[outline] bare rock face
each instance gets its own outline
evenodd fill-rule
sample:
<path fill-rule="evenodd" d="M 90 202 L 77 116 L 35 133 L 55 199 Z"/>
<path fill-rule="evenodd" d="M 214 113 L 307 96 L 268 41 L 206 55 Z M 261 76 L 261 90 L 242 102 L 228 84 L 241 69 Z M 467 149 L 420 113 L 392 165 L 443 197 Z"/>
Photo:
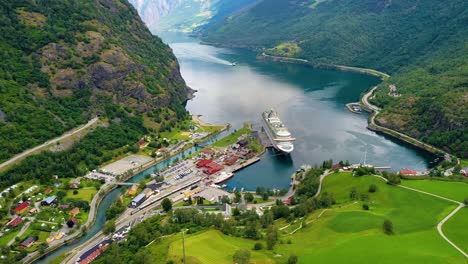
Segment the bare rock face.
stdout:
<path fill-rule="evenodd" d="M 172 10 L 178 7 L 183 4 L 184 0 L 128 0 L 138 11 L 142 19 L 150 28 L 156 25 L 162 17 L 168 14 Z"/>
<path fill-rule="evenodd" d="M 62 40 L 47 44 L 38 51 L 41 71 L 49 76 L 51 91 L 54 96 L 71 96 L 78 89 L 89 89 L 92 93 L 110 96 L 115 103 L 130 106 L 139 111 L 144 112 L 149 110 L 156 106 L 168 106 L 175 101 L 181 103 L 190 97 L 191 91 L 185 84 L 180 74 L 179 66 L 169 47 L 161 42 L 157 37 L 153 36 L 138 17 L 132 6 L 123 4 L 118 1 L 110 0 L 99 0 L 98 2 L 105 11 L 102 18 L 84 21 L 80 24 L 90 29 L 75 35 L 76 42 L 66 42 Z M 117 33 L 113 26 L 113 16 L 120 16 L 134 11 L 135 18 L 128 21 L 125 25 L 126 29 Z M 169 10 L 175 5 L 182 3 L 182 0 L 163 0 L 152 3 L 157 10 Z M 144 3 L 136 1 L 140 4 Z"/>

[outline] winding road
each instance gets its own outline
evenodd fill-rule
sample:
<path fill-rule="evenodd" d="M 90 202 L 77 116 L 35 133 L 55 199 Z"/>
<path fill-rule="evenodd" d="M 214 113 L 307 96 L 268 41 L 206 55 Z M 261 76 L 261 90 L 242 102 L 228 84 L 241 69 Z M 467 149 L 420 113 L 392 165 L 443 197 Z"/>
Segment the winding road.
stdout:
<path fill-rule="evenodd" d="M 389 128 L 384 127 L 379 125 L 375 123 L 375 119 L 382 109 L 372 104 L 368 101 L 378 87 L 376 85 L 368 92 L 363 96 L 361 100 L 361 104 L 372 112 L 369 122 L 372 127 L 379 129 L 375 129 L 385 133 L 400 139 L 411 144 L 435 153 L 439 152 L 445 155 L 450 155 L 445 151 L 440 149 L 433 146 L 420 141 L 407 135 Z"/>
<path fill-rule="evenodd" d="M 76 134 L 88 128 L 97 122 L 100 119 L 97 117 L 93 118 L 88 123 L 73 130 L 67 132 L 61 136 L 45 142 L 45 143 L 29 149 L 0 164 L 0 170 L 18 161 L 23 158 L 27 157 L 35 152 L 47 147 L 60 141 Z"/>

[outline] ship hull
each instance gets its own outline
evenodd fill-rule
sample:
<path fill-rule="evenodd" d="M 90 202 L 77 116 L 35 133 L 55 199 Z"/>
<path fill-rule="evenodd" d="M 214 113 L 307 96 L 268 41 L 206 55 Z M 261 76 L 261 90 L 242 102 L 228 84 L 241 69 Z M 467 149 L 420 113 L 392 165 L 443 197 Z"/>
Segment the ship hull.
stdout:
<path fill-rule="evenodd" d="M 277 141 L 273 135 L 272 131 L 270 131 L 269 125 L 265 119 L 265 118 L 262 114 L 262 118 L 263 126 L 264 130 L 273 148 L 280 152 L 284 153 L 285 154 L 290 154 L 294 149 L 294 145 L 289 141 L 283 141 L 283 143 L 286 142 L 290 143 L 285 148 L 282 144 L 281 145 L 282 141 Z"/>
<path fill-rule="evenodd" d="M 217 185 L 226 181 L 232 178 L 235 175 L 232 173 L 228 175 L 227 176 L 220 179 L 216 179 L 214 180 L 214 184 L 218 184 Z"/>

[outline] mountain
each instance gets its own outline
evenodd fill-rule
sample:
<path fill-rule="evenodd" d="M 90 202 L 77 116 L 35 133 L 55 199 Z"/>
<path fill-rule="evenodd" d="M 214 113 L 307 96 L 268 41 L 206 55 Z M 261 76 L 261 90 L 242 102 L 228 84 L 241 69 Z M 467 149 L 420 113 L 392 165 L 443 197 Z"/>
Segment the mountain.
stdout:
<path fill-rule="evenodd" d="M 136 142 L 146 130 L 142 121 L 143 116 L 154 116 L 164 112 L 167 117 L 165 123 L 185 117 L 185 109 L 181 106 L 190 94 L 180 74 L 177 61 L 170 48 L 157 37 L 153 36 L 141 20 L 133 6 L 123 0 L 17 0 L 0 2 L 0 135 L 0 161 L 5 160 L 26 149 L 35 146 L 82 124 L 98 114 L 108 123 L 94 132 L 80 145 L 87 151 L 75 156 L 66 173 L 70 176 L 83 173 L 84 168 L 94 167 L 101 162 L 112 158 L 113 151 L 131 142 Z M 44 168 L 50 161 L 34 168 L 22 165 L 33 172 L 13 168 L 13 172 L 0 175 L 3 180 L 13 181 L 26 177 L 33 178 L 40 175 L 39 170 Z M 59 156 L 71 155 L 78 149 L 73 149 Z M 96 146 L 87 145 L 91 139 L 97 142 Z M 49 171 L 45 172 L 42 177 L 50 177 Z M 103 139 L 105 135 L 114 135 L 110 138 Z M 78 164 L 82 169 L 78 173 Z"/>
<path fill-rule="evenodd" d="M 129 0 L 138 11 L 141 17 L 152 31 L 172 31 L 191 32 L 198 28 L 218 20 L 256 1 L 254 0 Z"/>
<path fill-rule="evenodd" d="M 447 2 L 432 0 L 419 1 L 391 0 L 260 0 L 253 5 L 214 23 L 202 30 L 202 37 L 205 41 L 225 46 L 244 47 L 263 51 L 269 54 L 307 59 L 317 66 L 344 65 L 376 69 L 393 75 L 390 79 L 381 84 L 374 102 L 384 108 L 383 113 L 377 117 L 377 122 L 383 125 L 408 134 L 453 153 L 464 157 L 468 157 L 468 112 L 467 108 L 468 88 L 467 70 L 468 64 L 467 50 L 468 42 L 468 1 L 456 0 Z M 387 86 L 394 83 L 397 87 L 400 97 L 391 97 Z"/>
<path fill-rule="evenodd" d="M 167 15 L 176 8 L 180 7 L 184 0 L 128 0 L 135 8 L 138 12 L 140 16 L 147 26 L 152 29 L 156 28 L 160 20 Z"/>

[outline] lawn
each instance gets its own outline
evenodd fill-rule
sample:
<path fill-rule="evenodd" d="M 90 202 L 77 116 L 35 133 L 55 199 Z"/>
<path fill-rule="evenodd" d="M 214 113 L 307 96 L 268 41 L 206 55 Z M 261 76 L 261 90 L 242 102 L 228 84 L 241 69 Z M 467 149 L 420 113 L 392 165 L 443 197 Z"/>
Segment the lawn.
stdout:
<path fill-rule="evenodd" d="M 461 209 L 445 223 L 443 227 L 443 231 L 449 239 L 450 239 L 458 246 L 466 252 L 468 252 L 468 230 L 467 226 L 468 214 L 468 207 L 466 207 Z"/>
<path fill-rule="evenodd" d="M 232 133 L 214 143 L 213 146 L 220 147 L 226 147 L 237 142 L 238 138 L 243 135 L 245 134 L 249 134 L 251 133 L 251 129 L 246 125 L 244 125 L 244 127 L 235 131 Z"/>
<path fill-rule="evenodd" d="M 185 242 L 187 261 L 190 264 L 198 263 L 209 264 L 223 264 L 221 263 L 231 264 L 234 252 L 239 249 L 252 249 L 255 241 L 227 236 L 218 231 L 212 230 L 186 236 Z M 168 257 L 177 263 L 181 263 L 182 249 L 182 241 L 181 236 L 179 233 L 175 239 L 170 245 Z M 276 263 L 265 250 L 257 251 L 251 251 L 251 261 L 258 264 Z"/>
<path fill-rule="evenodd" d="M 66 196 L 66 198 L 71 198 L 80 199 L 84 201 L 86 201 L 90 203 L 97 191 L 95 187 L 83 187 L 85 188 L 77 189 L 78 193 L 77 194 L 73 194 L 73 192 L 76 190 L 68 190 Z"/>
<path fill-rule="evenodd" d="M 445 197 L 461 202 L 468 197 L 468 183 L 460 182 L 451 182 L 432 180 L 406 180 L 402 182 L 402 185 L 410 187 L 416 189 L 439 195 Z"/>
<path fill-rule="evenodd" d="M 429 196 L 385 184 L 381 179 L 369 176 L 359 177 L 354 177 L 349 173 L 338 173 L 328 176 L 324 181 L 324 192 L 328 192 L 333 194 L 338 204 L 325 212 L 322 216 L 291 236 L 292 244 L 283 244 L 277 248 L 276 252 L 284 256 L 294 254 L 299 256 L 300 263 L 429 263 L 464 263 L 464 258 L 438 235 L 435 227 L 440 220 L 450 212 L 454 207 L 451 203 Z M 361 193 L 369 194 L 370 211 L 365 211 L 361 209 L 362 202 L 352 203 L 349 197 L 350 191 L 354 187 Z M 393 222 L 395 235 L 390 236 L 386 235 L 382 232 L 381 227 L 384 219 L 389 219 Z M 368 193 L 369 184 L 376 184 L 378 189 L 376 193 Z"/>

